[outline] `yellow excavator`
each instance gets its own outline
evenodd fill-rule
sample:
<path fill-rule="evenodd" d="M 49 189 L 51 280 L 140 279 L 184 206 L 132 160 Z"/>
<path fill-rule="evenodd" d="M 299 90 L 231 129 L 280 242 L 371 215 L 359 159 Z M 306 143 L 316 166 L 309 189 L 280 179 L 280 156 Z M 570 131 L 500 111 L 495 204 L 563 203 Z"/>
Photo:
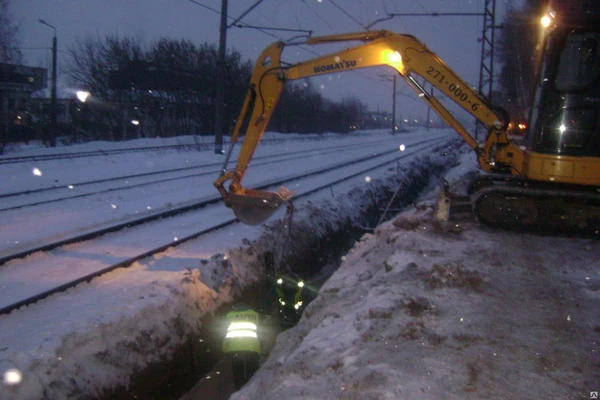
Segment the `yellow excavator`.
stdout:
<path fill-rule="evenodd" d="M 244 188 L 241 183 L 256 148 L 268 124 L 286 81 L 377 66 L 389 66 L 395 69 L 411 88 L 475 151 L 482 174 L 471 186 L 470 199 L 473 210 L 479 221 L 495 226 L 590 231 L 598 233 L 600 226 L 600 27 L 598 10 L 582 10 L 576 10 L 549 9 L 543 20 L 545 28 L 539 59 L 538 79 L 530 110 L 529 130 L 524 141 L 516 143 L 508 132 L 510 120 L 507 112 L 491 104 L 453 71 L 435 54 L 414 36 L 380 30 L 307 38 L 306 45 L 358 41 L 362 44 L 293 65 L 282 65 L 281 56 L 286 44 L 278 41 L 266 48 L 258 58 L 241 112 L 234 128 L 222 172 L 214 184 L 227 204 L 241 222 L 250 225 L 260 224 L 294 195 L 284 187 L 274 192 Z M 463 127 L 448 109 L 416 80 L 418 75 L 477 119 L 489 131 L 481 144 Z M 242 131 L 246 135 L 234 170 L 227 170 L 227 163 Z M 231 180 L 228 191 L 224 185 Z"/>

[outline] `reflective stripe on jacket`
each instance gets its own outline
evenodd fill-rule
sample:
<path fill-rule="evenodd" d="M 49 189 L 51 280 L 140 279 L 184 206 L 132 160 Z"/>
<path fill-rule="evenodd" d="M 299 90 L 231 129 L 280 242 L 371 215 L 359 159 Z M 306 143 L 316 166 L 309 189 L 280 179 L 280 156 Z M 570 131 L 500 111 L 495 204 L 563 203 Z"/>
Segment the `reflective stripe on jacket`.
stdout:
<path fill-rule="evenodd" d="M 260 344 L 257 335 L 258 313 L 252 310 L 246 310 L 244 311 L 233 311 L 228 313 L 226 317 L 230 322 L 223 344 L 223 352 L 231 352 L 248 351 L 260 353 Z"/>

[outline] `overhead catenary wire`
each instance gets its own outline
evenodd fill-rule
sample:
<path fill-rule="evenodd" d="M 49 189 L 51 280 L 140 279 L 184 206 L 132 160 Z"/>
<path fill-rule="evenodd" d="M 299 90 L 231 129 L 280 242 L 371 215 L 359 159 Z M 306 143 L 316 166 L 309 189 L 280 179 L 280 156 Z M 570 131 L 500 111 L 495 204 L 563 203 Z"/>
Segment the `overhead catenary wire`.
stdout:
<path fill-rule="evenodd" d="M 338 5 L 335 1 L 331 0 L 330 1 L 331 3 L 342 12 L 351 19 L 364 29 L 367 30 L 368 30 L 368 28 L 354 17 L 350 14 L 344 9 Z"/>
<path fill-rule="evenodd" d="M 289 45 L 294 45 L 303 50 L 318 57 L 324 55 L 307 47 L 302 43 L 288 43 L 289 41 L 282 38 L 281 37 L 270 32 L 271 30 L 286 31 L 290 31 L 294 32 L 299 31 L 308 33 L 308 36 L 312 35 L 312 31 L 304 30 L 295 30 L 288 28 L 280 28 L 259 26 L 255 26 L 242 21 L 242 18 L 248 14 L 248 12 L 244 12 L 240 17 L 236 19 L 228 15 L 227 20 L 232 20 L 236 23 L 229 26 L 234 26 L 238 28 L 245 28 L 254 29 L 279 41 L 286 43 Z M 334 1 L 330 0 L 333 5 L 344 14 L 364 29 L 367 29 L 362 23 Z M 311 12 L 317 16 L 319 20 L 325 24 L 332 32 L 336 30 L 324 19 L 304 0 L 301 2 L 308 7 Z M 190 2 L 206 9 L 219 15 L 221 14 L 221 12 L 196 0 L 187 0 Z M 379 84 L 387 88 L 386 84 L 374 78 L 368 76 L 358 71 L 354 70 L 353 72 L 368 80 Z M 263 1 L 259 0 L 250 8 L 254 8 Z"/>
<path fill-rule="evenodd" d="M 303 4 L 305 4 L 312 13 L 320 20 L 332 31 L 336 30 L 318 13 L 304 0 L 301 0 Z"/>

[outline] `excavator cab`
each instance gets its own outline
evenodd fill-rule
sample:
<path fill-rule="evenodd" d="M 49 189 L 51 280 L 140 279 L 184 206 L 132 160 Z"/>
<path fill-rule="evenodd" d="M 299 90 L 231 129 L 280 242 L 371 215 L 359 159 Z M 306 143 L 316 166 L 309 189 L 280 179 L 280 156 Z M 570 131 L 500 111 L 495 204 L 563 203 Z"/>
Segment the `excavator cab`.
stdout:
<path fill-rule="evenodd" d="M 566 156 L 589 157 L 600 157 L 600 126 L 598 119 L 600 108 L 598 101 L 600 93 L 600 29 L 597 25 L 593 27 L 581 28 L 577 27 L 556 28 L 550 33 L 542 64 L 544 68 L 541 72 L 532 116 L 533 128 L 530 139 L 530 147 L 534 152 Z"/>

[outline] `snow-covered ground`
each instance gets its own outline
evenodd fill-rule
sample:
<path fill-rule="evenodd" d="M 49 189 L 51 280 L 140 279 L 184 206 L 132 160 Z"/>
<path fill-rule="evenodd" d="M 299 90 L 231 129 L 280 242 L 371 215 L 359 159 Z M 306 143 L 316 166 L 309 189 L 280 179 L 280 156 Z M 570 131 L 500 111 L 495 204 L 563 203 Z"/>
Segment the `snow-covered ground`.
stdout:
<path fill-rule="evenodd" d="M 131 383 L 131 374 L 171 356 L 173 352 L 200 331 L 200 319 L 234 298 L 264 275 L 260 261 L 248 249 L 263 232 L 262 228 L 237 224 L 231 227 L 169 249 L 160 255 L 147 259 L 128 268 L 114 271 L 90 282 L 0 317 L 0 373 L 4 374 L 0 386 L 0 399 L 73 398 L 104 395 L 113 388 L 126 387 Z M 209 151 L 201 153 L 191 151 L 107 156 L 90 159 L 70 159 L 53 162 L 33 162 L 23 165 L 9 164 L 1 167 L 7 180 L 3 181 L 2 192 L 68 185 L 87 180 L 188 165 L 195 159 L 222 161 L 222 157 Z M 53 279 L 55 274 L 68 274 L 72 263 L 109 263 L 128 249 L 116 247 L 114 253 L 78 251 L 78 244 L 72 244 L 59 256 L 65 257 L 65 267 L 26 275 L 28 279 Z M 68 209 L 37 215 L 23 208 L 20 219 L 31 228 L 29 238 L 51 234 L 53 225 L 36 223 L 56 214 L 65 213 L 65 221 L 71 223 Z M 307 140 L 331 141 L 336 145 L 345 144 L 354 139 L 335 135 L 285 135 L 283 144 L 297 149 L 304 148 Z M 148 196 L 135 192 L 124 198 L 102 199 L 95 214 L 113 219 L 115 210 L 110 203 L 120 205 L 136 196 L 140 211 L 146 210 Z M 22 278 L 15 263 L 2 265 L 4 276 L 14 275 L 15 279 L 5 278 L 0 283 L 0 287 L 13 288 Z M 43 149 L 24 146 L 18 154 L 25 155 L 67 152 L 69 148 Z M 211 178 L 209 183 L 193 186 L 197 196 L 216 193 Z M 142 140 L 118 147 L 157 145 L 152 141 Z M 3 246 L 11 246 L 9 230 L 2 230 Z M 330 212 L 321 216 L 325 221 L 337 216 Z M 43 255 L 32 254 L 29 259 L 34 263 Z M 361 140 L 373 141 L 373 135 L 366 133 Z M 409 135 L 398 135 L 398 143 L 405 141 Z M 90 143 L 90 148 L 103 148 L 101 143 Z M 261 242 L 261 246 L 272 247 L 268 239 Z M 393 168 L 384 174 L 397 175 L 397 169 Z M 276 134 L 266 134 L 267 138 L 283 138 Z M 88 150 L 87 145 L 77 146 L 78 151 Z M 144 232 L 140 230 L 139 241 L 144 242 Z M 351 209 L 356 207 L 348 200 L 346 207 Z M 164 145 L 173 141 L 159 140 Z M 106 142 L 106 149 L 115 146 Z M 260 148 L 268 152 L 269 145 Z M 223 206 L 223 212 L 232 212 Z M 178 143 L 186 139 L 174 139 Z M 171 190 L 171 202 L 175 195 Z"/>
<path fill-rule="evenodd" d="M 281 334 L 267 361 L 246 387 L 231 399 L 455 399 L 470 398 L 515 399 L 589 399 L 590 392 L 600 390 L 600 360 L 597 349 L 600 338 L 600 244 L 597 240 L 542 236 L 495 231 L 466 221 L 448 232 L 440 232 L 431 220 L 431 201 L 425 201 L 421 206 L 390 220 L 357 242 L 305 312 L 299 324 Z M 107 388 L 129 384 L 129 374 L 166 357 L 197 329 L 200 318 L 236 297 L 248 283 L 257 282 L 261 267 L 248 249 L 259 231 L 240 226 L 221 231 L 198 243 L 184 244 L 126 269 L 114 271 L 65 293 L 0 317 L 0 399 L 53 399 L 101 396 Z M 467 152 L 446 178 L 453 181 L 477 168 L 473 154 Z M 334 211 L 321 218 L 335 218 Z"/>
<path fill-rule="evenodd" d="M 319 295 L 306 309 L 300 322 L 293 328 L 280 334 L 268 360 L 248 384 L 232 396 L 232 400 L 323 399 L 584 399 L 593 398 L 600 388 L 600 243 L 596 240 L 539 236 L 495 231 L 465 222 L 455 232 L 441 233 L 432 222 L 428 208 L 405 213 L 382 225 L 372 234 L 366 234 L 346 256 L 341 266 L 321 288 Z"/>

